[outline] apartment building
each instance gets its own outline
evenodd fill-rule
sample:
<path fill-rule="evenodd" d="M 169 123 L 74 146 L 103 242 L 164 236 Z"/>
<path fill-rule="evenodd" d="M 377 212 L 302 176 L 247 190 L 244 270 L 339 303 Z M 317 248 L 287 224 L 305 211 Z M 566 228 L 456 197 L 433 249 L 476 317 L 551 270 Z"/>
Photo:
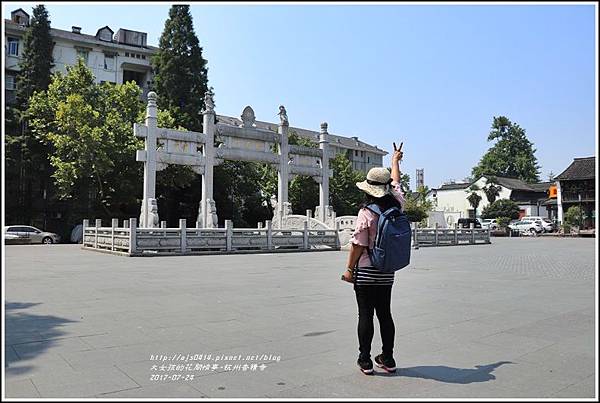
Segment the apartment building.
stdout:
<path fill-rule="evenodd" d="M 80 27 L 73 26 L 71 31 L 51 28 L 51 35 L 54 41 L 53 57 L 54 67 L 52 71 L 66 73 L 67 67 L 75 64 L 79 56 L 93 72 L 97 82 L 103 82 L 122 83 L 134 80 L 141 88 L 144 96 L 149 92 L 149 87 L 152 75 L 150 58 L 159 48 L 147 45 L 147 33 L 120 28 L 116 33 L 107 25 L 98 29 L 95 35 L 83 34 Z M 5 20 L 5 98 L 8 103 L 14 102 L 17 82 L 16 78 L 23 51 L 23 36 L 29 24 L 30 15 L 22 9 L 12 11 L 10 20 Z"/>

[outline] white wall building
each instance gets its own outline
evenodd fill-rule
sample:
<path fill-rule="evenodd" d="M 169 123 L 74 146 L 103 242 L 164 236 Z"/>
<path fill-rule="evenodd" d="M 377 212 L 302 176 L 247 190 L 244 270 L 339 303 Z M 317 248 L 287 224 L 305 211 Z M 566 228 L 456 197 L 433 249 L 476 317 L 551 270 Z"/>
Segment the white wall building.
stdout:
<path fill-rule="evenodd" d="M 54 67 L 52 71 L 66 73 L 66 68 L 76 63 L 78 57 L 83 58 L 87 65 L 92 70 L 97 82 L 123 83 L 129 81 L 135 81 L 142 89 L 144 97 L 147 93 L 152 75 L 150 62 L 150 58 L 159 48 L 147 45 L 147 33 L 123 29 L 119 29 L 116 34 L 107 25 L 99 29 L 94 36 L 81 33 L 81 28 L 73 26 L 71 31 L 51 28 L 51 35 L 54 41 L 53 57 Z M 23 35 L 29 23 L 29 15 L 21 9 L 11 12 L 11 20 L 5 20 L 5 77 L 6 99 L 9 103 L 14 101 L 16 89 L 16 77 L 23 51 Z"/>
<path fill-rule="evenodd" d="M 460 218 L 473 217 L 473 208 L 467 199 L 470 193 L 469 188 L 475 184 L 480 190 L 475 192 L 482 198 L 477 208 L 476 214 L 479 219 L 483 210 L 490 204 L 483 190 L 487 185 L 487 178 L 483 176 L 473 182 L 445 184 L 439 188 L 430 190 L 426 198 L 434 203 L 434 212 L 443 212 L 447 225 L 452 226 Z M 515 201 L 520 209 L 520 216 L 543 216 L 547 214 L 547 210 L 542 204 L 547 198 L 547 192 L 552 182 L 546 182 L 535 184 L 529 184 L 515 178 L 495 177 L 500 190 L 497 199 L 509 199 Z"/>

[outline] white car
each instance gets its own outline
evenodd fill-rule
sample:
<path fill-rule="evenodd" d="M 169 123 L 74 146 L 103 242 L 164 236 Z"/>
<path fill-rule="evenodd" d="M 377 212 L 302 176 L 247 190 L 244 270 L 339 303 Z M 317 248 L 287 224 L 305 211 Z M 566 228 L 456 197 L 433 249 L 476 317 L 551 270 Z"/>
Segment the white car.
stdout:
<path fill-rule="evenodd" d="M 534 221 L 538 223 L 542 226 L 544 232 L 553 232 L 556 228 L 555 224 L 548 218 L 546 218 L 538 216 L 526 216 L 521 218 L 521 221 Z"/>
<path fill-rule="evenodd" d="M 536 235 L 543 232 L 543 228 L 541 224 L 540 220 L 535 221 L 531 220 L 522 220 L 509 224 L 508 227 L 513 230 L 516 230 L 522 233 L 528 233 L 532 235 Z"/>
<path fill-rule="evenodd" d="M 498 224 L 496 219 L 483 219 L 482 222 L 482 227 L 484 228 L 488 228 L 488 226 L 491 230 L 495 230 L 498 229 Z"/>

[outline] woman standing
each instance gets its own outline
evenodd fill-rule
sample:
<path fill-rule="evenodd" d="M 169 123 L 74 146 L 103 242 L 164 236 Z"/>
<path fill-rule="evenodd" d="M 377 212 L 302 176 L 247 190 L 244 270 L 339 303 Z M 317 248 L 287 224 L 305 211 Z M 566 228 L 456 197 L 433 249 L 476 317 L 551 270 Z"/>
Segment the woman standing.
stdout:
<path fill-rule="evenodd" d="M 403 156 L 401 143 L 398 149 L 394 143 L 391 173 L 385 168 L 373 168 L 368 172 L 366 180 L 355 185 L 365 193 L 366 199 L 359 211 L 356 223 L 356 227 L 351 239 L 351 248 L 347 264 L 347 269 L 342 276 L 342 280 L 353 283 L 358 307 L 359 318 L 358 322 L 359 356 L 357 363 L 362 372 L 369 375 L 373 373 L 373 366 L 370 353 L 374 331 L 373 318 L 375 312 L 379 321 L 382 343 L 382 353 L 374 358 L 376 365 L 388 372 L 395 372 L 396 366 L 393 356 L 395 329 L 391 313 L 391 292 L 394 280 L 394 273 L 384 273 L 373 267 L 368 255 L 367 248 L 372 248 L 375 240 L 378 220 L 378 215 L 366 207 L 370 204 L 375 203 L 384 211 L 394 206 L 403 207 L 405 200 L 400 184 L 400 175 L 399 164 Z"/>

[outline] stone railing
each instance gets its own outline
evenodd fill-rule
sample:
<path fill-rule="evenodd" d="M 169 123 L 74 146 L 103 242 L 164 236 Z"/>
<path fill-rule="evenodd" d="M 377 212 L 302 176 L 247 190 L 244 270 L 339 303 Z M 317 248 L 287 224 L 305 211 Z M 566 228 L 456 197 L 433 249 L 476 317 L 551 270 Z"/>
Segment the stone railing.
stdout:
<path fill-rule="evenodd" d="M 418 228 L 412 230 L 413 241 L 412 243 L 413 247 L 417 248 L 425 246 L 465 245 L 474 244 L 491 244 L 490 233 L 490 229 L 463 228 L 441 229 L 436 226 L 435 228 Z"/>
<path fill-rule="evenodd" d="M 270 221 L 266 221 L 266 228 L 234 228 L 231 221 L 227 219 L 225 228 L 187 228 L 185 220 L 180 220 L 179 228 L 166 228 L 166 222 L 161 222 L 161 228 L 139 228 L 135 219 L 125 220 L 121 228 L 117 219 L 113 219 L 110 227 L 102 227 L 101 220 L 96 220 L 95 225 L 90 227 L 88 219 L 83 222 L 83 249 L 95 250 L 131 256 L 240 253 L 245 252 L 266 252 L 340 250 L 339 238 L 335 230 L 310 229 L 307 224 L 301 229 L 273 229 Z"/>

